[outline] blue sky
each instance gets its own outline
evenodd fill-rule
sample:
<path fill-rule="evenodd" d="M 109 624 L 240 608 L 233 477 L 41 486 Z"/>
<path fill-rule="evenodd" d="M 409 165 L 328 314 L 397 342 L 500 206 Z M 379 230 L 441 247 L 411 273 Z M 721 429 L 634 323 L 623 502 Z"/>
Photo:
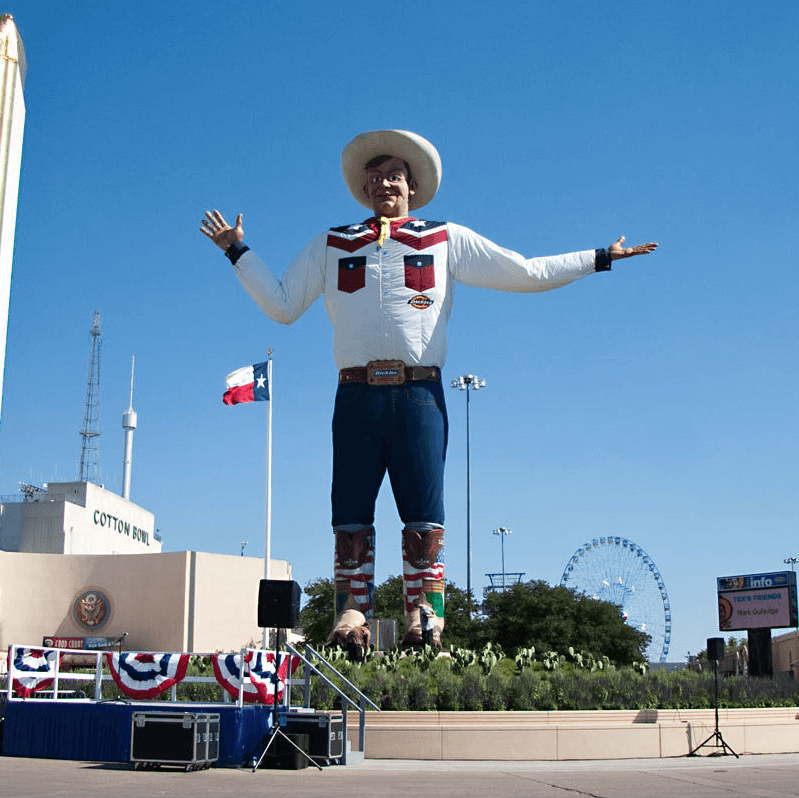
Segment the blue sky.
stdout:
<path fill-rule="evenodd" d="M 503 245 L 532 256 L 605 246 L 622 233 L 633 243 L 660 241 L 659 251 L 550 293 L 522 296 L 458 287 L 444 379 L 475 372 L 489 383 L 472 401 L 472 583 L 500 568 L 499 525 L 514 530 L 506 540 L 506 568 L 557 584 L 573 551 L 596 536 L 619 535 L 639 543 L 656 562 L 669 592 L 673 616 L 671 660 L 700 649 L 717 631 L 715 576 L 784 569 L 783 559 L 797 554 L 797 304 L 798 195 L 796 2 L 777 0 L 762 8 L 743 2 L 409 2 L 402 5 L 242 2 L 60 4 L 22 1 L 11 7 L 27 52 L 26 121 L 0 438 L 0 493 L 15 493 L 21 480 L 39 483 L 76 478 L 93 311 L 103 314 L 100 481 L 119 492 L 131 355 L 136 357 L 133 500 L 155 513 L 165 549 L 230 553 L 263 551 L 264 406 L 225 407 L 221 401 L 224 374 L 274 352 L 273 556 L 291 559 L 300 585 L 331 571 L 332 537 L 329 531 L 330 421 L 335 384 L 330 327 L 320 301 L 291 328 L 272 324 L 246 296 L 221 254 L 197 231 L 204 208 L 244 213 L 246 240 L 278 272 L 320 230 L 364 217 L 339 175 L 340 151 L 361 130 L 396 127 L 414 130 L 437 144 L 445 167 L 441 189 L 423 215 L 463 223 Z M 465 398 L 450 391 L 451 440 L 446 492 L 448 577 L 465 586 Z M 400 571 L 399 521 L 386 485 L 378 507 L 377 581 Z"/>

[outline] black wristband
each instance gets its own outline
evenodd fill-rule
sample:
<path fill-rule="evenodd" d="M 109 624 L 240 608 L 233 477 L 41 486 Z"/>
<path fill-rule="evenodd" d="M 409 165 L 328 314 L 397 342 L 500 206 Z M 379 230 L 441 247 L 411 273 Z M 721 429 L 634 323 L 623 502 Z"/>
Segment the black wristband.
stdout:
<path fill-rule="evenodd" d="M 235 242 L 226 249 L 224 254 L 231 262 L 234 265 L 244 253 L 248 251 L 250 248 L 241 242 Z"/>
<path fill-rule="evenodd" d="M 599 272 L 602 271 L 611 271 L 611 258 L 609 253 L 605 248 L 595 250 L 595 271 Z"/>

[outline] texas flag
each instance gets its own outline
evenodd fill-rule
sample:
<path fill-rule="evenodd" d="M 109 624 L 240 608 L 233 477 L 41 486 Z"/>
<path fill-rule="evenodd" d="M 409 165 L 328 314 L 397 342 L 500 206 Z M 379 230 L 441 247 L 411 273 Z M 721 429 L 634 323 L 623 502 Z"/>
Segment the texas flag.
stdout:
<path fill-rule="evenodd" d="M 240 403 L 269 400 L 270 396 L 267 375 L 268 361 L 238 369 L 226 377 L 226 391 L 223 397 L 223 402 L 228 405 L 234 405 Z"/>

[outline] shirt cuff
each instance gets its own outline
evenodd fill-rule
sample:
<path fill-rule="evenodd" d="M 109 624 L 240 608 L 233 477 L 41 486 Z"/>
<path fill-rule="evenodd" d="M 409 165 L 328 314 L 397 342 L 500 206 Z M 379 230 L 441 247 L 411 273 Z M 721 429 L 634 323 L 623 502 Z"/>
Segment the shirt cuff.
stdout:
<path fill-rule="evenodd" d="M 595 272 L 606 271 L 611 271 L 611 259 L 607 250 L 603 248 L 595 250 Z"/>
<path fill-rule="evenodd" d="M 229 248 L 225 251 L 225 255 L 234 266 L 242 255 L 250 249 L 242 242 L 235 242 L 228 247 Z"/>

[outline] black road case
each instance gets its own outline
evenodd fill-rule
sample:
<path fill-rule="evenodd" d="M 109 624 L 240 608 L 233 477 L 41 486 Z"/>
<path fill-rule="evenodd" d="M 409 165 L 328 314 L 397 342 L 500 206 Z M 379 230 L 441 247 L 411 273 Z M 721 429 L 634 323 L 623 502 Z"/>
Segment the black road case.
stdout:
<path fill-rule="evenodd" d="M 219 713 L 187 713 L 153 711 L 132 713 L 130 760 L 136 768 L 170 765 L 182 766 L 186 771 L 209 767 L 219 759 L 220 717 Z"/>
<path fill-rule="evenodd" d="M 307 734 L 309 739 L 308 753 L 316 761 L 325 760 L 329 762 L 343 758 L 344 752 L 344 744 L 343 715 L 339 713 L 299 713 L 289 712 L 286 716 L 286 732 L 291 733 Z"/>

